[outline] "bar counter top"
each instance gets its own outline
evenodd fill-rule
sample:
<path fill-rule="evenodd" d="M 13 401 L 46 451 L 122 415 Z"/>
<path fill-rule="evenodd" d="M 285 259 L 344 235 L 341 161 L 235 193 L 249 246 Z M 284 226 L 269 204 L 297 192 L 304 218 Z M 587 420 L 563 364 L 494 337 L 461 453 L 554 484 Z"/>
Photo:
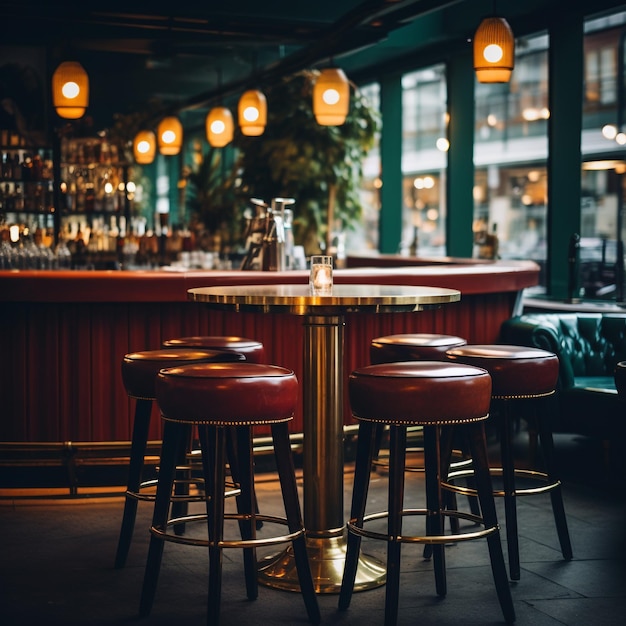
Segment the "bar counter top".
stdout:
<path fill-rule="evenodd" d="M 188 290 L 193 288 L 253 284 L 308 284 L 308 271 L 268 272 L 242 271 L 159 271 L 0 271 L 0 390 L 4 419 L 0 421 L 0 442 L 129 442 L 135 405 L 128 398 L 121 379 L 120 366 L 124 353 L 159 348 L 164 340 L 191 335 L 224 335 L 248 337 L 264 342 L 268 362 L 293 369 L 302 381 L 304 349 L 301 318 L 295 315 L 210 310 L 208 306 L 188 299 Z M 493 343 L 497 340 L 502 322 L 520 309 L 524 289 L 538 284 L 539 268 L 534 262 L 516 261 L 477 262 L 459 259 L 430 260 L 365 258 L 349 259 L 349 268 L 335 270 L 335 284 L 407 285 L 455 289 L 461 292 L 460 301 L 416 313 L 346 313 L 344 362 L 343 371 L 347 373 L 369 362 L 369 344 L 374 337 L 390 334 L 420 332 L 452 334 L 466 338 L 469 343 Z M 161 422 L 155 405 L 149 438 L 157 441 L 161 435 Z M 291 426 L 294 432 L 302 432 L 303 412 L 299 406 Z M 348 399 L 344 398 L 343 424 L 353 424 Z M 396 267 L 384 264 L 391 261 L 404 264 Z"/>
<path fill-rule="evenodd" d="M 54 271 L 19 270 L 0 271 L 0 302 L 180 302 L 187 301 L 187 289 L 207 286 L 286 283 L 295 284 L 308 282 L 308 270 L 300 270 L 281 272 L 241 271 L 236 270 L 170 271 L 162 269 L 151 271 Z M 440 259 L 436 262 L 427 260 L 415 265 L 366 267 L 378 261 L 364 257 L 360 261 L 366 266 L 334 270 L 335 283 L 411 285 L 443 287 L 461 290 L 463 295 L 502 292 L 515 292 L 537 284 L 539 267 L 532 261 L 495 261 L 491 262 L 457 259 Z M 408 262 L 406 258 L 395 257 L 394 263 Z"/>

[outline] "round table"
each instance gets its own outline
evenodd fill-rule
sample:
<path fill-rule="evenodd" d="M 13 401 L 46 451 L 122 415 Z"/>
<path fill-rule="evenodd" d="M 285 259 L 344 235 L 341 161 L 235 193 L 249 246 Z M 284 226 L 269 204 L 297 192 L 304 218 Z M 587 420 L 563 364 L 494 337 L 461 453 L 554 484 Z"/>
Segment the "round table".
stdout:
<path fill-rule="evenodd" d="M 317 593 L 339 593 L 345 556 L 343 425 L 343 353 L 345 313 L 384 313 L 420 311 L 460 300 L 460 292 L 453 289 L 431 287 L 366 284 L 335 284 L 330 295 L 311 295 L 309 285 L 286 284 L 205 287 L 190 289 L 187 294 L 190 300 L 203 303 L 214 309 L 238 312 L 279 313 L 303 316 L 304 342 L 302 391 L 303 395 L 303 480 L 304 520 L 307 531 L 307 546 Z M 259 581 L 267 586 L 290 590 L 299 590 L 293 557 L 290 547 L 280 554 L 262 561 L 259 570 Z M 385 583 L 385 567 L 377 560 L 362 554 L 357 574 L 355 590 L 366 590 Z"/>

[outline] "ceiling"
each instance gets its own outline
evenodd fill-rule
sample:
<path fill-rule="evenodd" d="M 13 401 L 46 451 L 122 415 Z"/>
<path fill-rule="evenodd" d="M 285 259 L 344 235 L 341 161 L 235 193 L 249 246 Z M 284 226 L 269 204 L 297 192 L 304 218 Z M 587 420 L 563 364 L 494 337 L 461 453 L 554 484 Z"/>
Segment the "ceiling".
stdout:
<path fill-rule="evenodd" d="M 128 113 L 145 110 L 151 100 L 164 109 L 203 113 L 217 100 L 234 96 L 253 84 L 266 84 L 300 69 L 336 62 L 357 82 L 375 79 L 378 72 L 442 59 L 451 52 L 468 45 L 479 20 L 493 11 L 493 0 L 308 0 L 242 0 L 191 2 L 171 1 L 166 8 L 152 0 L 107 0 L 96 8 L 85 0 L 0 1 L 0 21 L 3 33 L 0 42 L 0 60 L 6 47 L 33 47 L 44 50 L 49 74 L 61 60 L 79 59 L 89 74 L 91 95 L 89 112 L 98 127 L 110 126 L 113 113 Z M 556 12 L 573 10 L 571 0 L 499 0 L 497 12 L 507 17 L 517 36 L 541 28 Z M 621 4 L 610 0 L 597 0 L 585 3 L 598 11 Z"/>

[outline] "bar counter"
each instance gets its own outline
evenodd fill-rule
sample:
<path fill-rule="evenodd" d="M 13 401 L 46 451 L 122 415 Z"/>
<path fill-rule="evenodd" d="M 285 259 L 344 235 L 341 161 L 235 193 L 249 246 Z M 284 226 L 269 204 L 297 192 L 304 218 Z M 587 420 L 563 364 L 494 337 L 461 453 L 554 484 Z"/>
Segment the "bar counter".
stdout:
<path fill-rule="evenodd" d="M 229 271 L 0 271 L 0 394 L 3 416 L 0 422 L 0 440 L 7 442 L 129 441 L 134 407 L 124 391 L 120 373 L 121 359 L 127 352 L 158 348 L 168 338 L 193 335 L 240 335 L 264 342 L 269 362 L 292 368 L 301 379 L 303 356 L 301 321 L 295 315 L 218 312 L 188 300 L 188 289 L 206 286 L 286 283 L 308 283 L 308 271 L 273 272 Z M 474 343 L 496 342 L 500 324 L 520 307 L 523 289 L 537 284 L 539 269 L 533 262 L 515 261 L 478 262 L 458 259 L 394 267 L 374 267 L 377 261 L 365 257 L 349 260 L 349 269 L 335 269 L 334 283 L 417 285 L 460 289 L 462 301 L 420 313 L 358 314 L 346 324 L 344 363 L 345 374 L 369 362 L 369 341 L 376 336 L 408 332 L 435 332 L 459 335 Z M 160 440 L 161 429 L 155 406 L 149 437 Z M 302 432 L 302 411 L 301 407 L 292 423 L 293 432 Z M 352 423 L 346 399 L 344 409 L 344 424 Z M 394 262 L 406 262 L 399 257 Z"/>

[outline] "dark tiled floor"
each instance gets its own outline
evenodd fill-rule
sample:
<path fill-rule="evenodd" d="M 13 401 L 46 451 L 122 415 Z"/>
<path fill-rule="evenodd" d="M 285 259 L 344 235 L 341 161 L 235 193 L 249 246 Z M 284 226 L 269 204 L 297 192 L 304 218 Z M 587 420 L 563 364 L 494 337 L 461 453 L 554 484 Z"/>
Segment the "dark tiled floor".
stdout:
<path fill-rule="evenodd" d="M 140 504 L 136 534 L 126 569 L 115 570 L 112 566 L 122 508 L 121 495 L 76 498 L 22 497 L 25 492 L 4 490 L 0 502 L 0 623 L 6 626 L 139 624 L 143 625 L 206 624 L 207 559 L 202 548 L 166 543 L 157 596 L 150 618 L 138 619 L 137 612 L 147 548 L 151 505 Z M 583 439 L 559 438 L 557 443 L 563 467 L 565 501 L 574 551 L 573 562 L 562 561 L 547 495 L 518 499 L 522 569 L 521 581 L 511 584 L 518 625 L 622 625 L 626 612 L 625 491 L 617 476 L 607 479 L 598 471 L 600 452 Z M 422 558 L 419 544 L 403 547 L 399 624 L 444 624 L 485 625 L 503 622 L 495 593 L 484 540 L 449 546 L 446 550 L 448 573 L 448 596 L 441 600 L 435 595 L 431 564 Z M 306 615 L 299 594 L 261 587 L 257 602 L 245 600 L 239 550 L 225 552 L 222 621 L 223 625 L 257 624 L 307 624 Z M 384 587 L 355 594 L 348 612 L 337 612 L 337 595 L 323 594 L 319 598 L 324 624 L 360 625 L 383 624 Z M 264 511 L 275 509 L 278 501 L 273 473 L 262 472 L 258 496 Z M 373 473 L 371 494 L 372 509 L 385 508 L 385 474 Z M 421 497 L 422 476 L 410 474 L 407 497 Z M 369 554 L 385 559 L 384 543 L 367 541 L 363 544 Z M 352 485 L 351 465 L 346 464 L 346 510 Z M 503 522 L 502 504 L 498 500 L 498 511 Z"/>

